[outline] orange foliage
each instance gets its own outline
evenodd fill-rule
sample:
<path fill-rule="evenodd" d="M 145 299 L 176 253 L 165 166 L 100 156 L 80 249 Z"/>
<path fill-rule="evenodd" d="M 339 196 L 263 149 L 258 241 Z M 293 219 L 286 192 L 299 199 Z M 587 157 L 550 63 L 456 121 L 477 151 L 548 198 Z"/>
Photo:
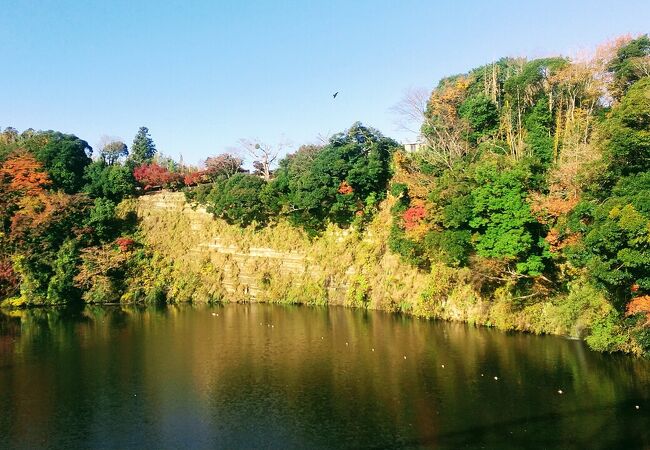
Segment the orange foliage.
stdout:
<path fill-rule="evenodd" d="M 11 220 L 11 237 L 14 241 L 24 239 L 28 236 L 44 232 L 47 226 L 66 216 L 70 210 L 75 208 L 82 204 L 84 197 L 76 195 L 67 195 L 61 192 L 51 193 L 43 192 L 34 196 L 24 196 L 18 203 L 19 208 L 13 216 Z"/>
<path fill-rule="evenodd" d="M 43 192 L 45 188 L 51 184 L 51 182 L 41 163 L 39 162 L 31 155 L 18 153 L 6 160 L 0 168 L 0 177 L 6 182 L 8 182 L 8 190 L 15 193 L 19 192 L 25 195 L 37 195 Z"/>
<path fill-rule="evenodd" d="M 338 189 L 338 193 L 345 195 L 352 194 L 354 191 L 352 187 L 345 180 L 340 183 L 340 185 Z"/>
<path fill-rule="evenodd" d="M 650 325 L 650 295 L 646 295 L 644 296 L 636 297 L 629 302 L 626 309 L 626 316 L 629 316 L 641 313 L 645 313 L 647 320 L 645 325 Z"/>
<path fill-rule="evenodd" d="M 466 76 L 462 76 L 454 80 L 449 82 L 441 88 L 433 91 L 428 104 L 429 111 L 439 117 L 446 123 L 451 124 L 458 122 L 458 115 L 457 110 L 459 106 L 465 98 L 467 89 L 470 84 L 470 80 Z"/>
<path fill-rule="evenodd" d="M 565 238 L 561 238 L 559 231 L 555 228 L 551 228 L 544 240 L 549 244 L 549 251 L 553 253 L 557 252 L 566 247 L 577 243 L 581 236 L 577 234 L 571 234 Z"/>
<path fill-rule="evenodd" d="M 543 224 L 553 223 L 557 218 L 570 212 L 580 200 L 576 197 L 563 198 L 555 196 L 545 196 L 534 192 L 531 197 L 530 208 L 537 221 Z"/>

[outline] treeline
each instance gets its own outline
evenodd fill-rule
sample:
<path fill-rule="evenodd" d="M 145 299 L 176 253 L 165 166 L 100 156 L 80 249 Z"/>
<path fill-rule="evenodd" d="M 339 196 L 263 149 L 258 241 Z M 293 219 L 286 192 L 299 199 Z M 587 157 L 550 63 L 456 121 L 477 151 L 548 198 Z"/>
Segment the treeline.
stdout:
<path fill-rule="evenodd" d="M 487 298 L 506 298 L 510 310 L 543 307 L 551 298 L 567 323 L 579 322 L 591 346 L 600 350 L 629 350 L 630 342 L 647 352 L 650 344 L 650 40 L 647 36 L 624 38 L 600 48 L 592 57 L 574 61 L 563 57 L 537 59 L 507 58 L 440 81 L 428 99 L 421 129 L 421 149 L 409 153 L 376 130 L 357 122 L 322 145 L 304 145 L 272 166 L 278 155 L 259 143 L 246 143 L 255 160 L 252 172 L 244 170 L 242 158 L 226 153 L 208 158 L 200 169 L 189 167 L 158 154 L 146 127 L 139 130 L 130 149 L 122 141 L 105 142 L 95 156 L 85 140 L 55 132 L 4 130 L 0 135 L 0 298 L 11 298 L 13 303 L 63 303 L 79 299 L 95 302 L 130 300 L 165 301 L 165 286 L 142 287 L 133 279 L 154 258 L 143 245 L 123 200 L 157 188 L 184 190 L 190 201 L 204 204 L 215 216 L 237 226 L 259 228 L 286 220 L 316 238 L 331 224 L 361 230 L 385 200 L 393 216 L 388 247 L 406 261 L 430 273 L 471 273 L 471 288 Z"/>
<path fill-rule="evenodd" d="M 131 266 L 147 261 L 142 249 L 136 251 L 135 218 L 119 212 L 117 205 L 124 199 L 135 195 L 140 188 L 134 172 L 154 159 L 156 149 L 147 129 L 142 127 L 135 138 L 130 153 L 124 143 L 118 141 L 106 142 L 95 156 L 87 142 L 75 136 L 53 131 L 41 131 L 27 130 L 21 133 L 11 127 L 0 132 L 0 299 L 9 298 L 12 305 L 37 304 L 70 304 L 80 301 L 84 297 L 90 301 L 105 301 L 120 300 L 113 295 L 102 298 L 89 298 L 84 290 L 90 279 L 105 277 L 109 284 L 124 283 Z M 107 295 L 112 290 L 105 286 Z"/>
<path fill-rule="evenodd" d="M 140 286 L 134 279 L 154 256 L 141 245 L 132 211 L 124 200 L 157 189 L 186 189 L 188 198 L 208 204 L 210 212 L 234 225 L 263 227 L 284 217 L 315 236 L 331 222 L 343 226 L 362 223 L 369 218 L 385 195 L 390 173 L 391 153 L 398 145 L 375 130 L 356 123 L 349 130 L 333 136 L 327 146 L 304 146 L 280 162 L 272 177 L 268 162 L 255 162 L 253 174 L 242 168 L 243 159 L 227 153 L 208 158 L 202 168 L 188 167 L 159 154 L 147 128 L 141 127 L 130 149 L 121 141 L 105 141 L 96 155 L 86 141 L 75 136 L 49 131 L 4 129 L 0 135 L 0 299 L 8 299 L 11 305 L 44 304 L 68 304 L 80 301 L 99 303 L 129 301 L 166 301 L 164 286 Z"/>
<path fill-rule="evenodd" d="M 646 350 L 650 349 L 650 122 L 650 40 L 647 35 L 603 46 L 592 58 L 575 62 L 563 57 L 531 60 L 506 58 L 463 74 L 443 79 L 428 100 L 422 131 L 424 149 L 415 153 L 398 155 L 391 191 L 397 200 L 393 208 L 394 221 L 389 244 L 392 250 L 423 269 L 441 261 L 450 266 L 468 267 L 479 276 L 481 289 L 489 294 L 505 287 L 513 293 L 513 301 L 522 307 L 564 291 L 579 282 L 604 290 L 614 308 L 592 325 L 595 347 L 615 350 L 630 332 Z"/>
<path fill-rule="evenodd" d="M 372 216 L 386 195 L 387 186 L 391 176 L 391 158 L 398 145 L 394 140 L 385 137 L 377 130 L 355 123 L 347 130 L 331 137 L 327 146 L 306 145 L 281 160 L 271 179 L 267 180 L 260 174 L 247 174 L 234 169 L 235 165 L 227 164 L 228 172 L 212 170 L 211 174 L 216 174 L 211 184 L 204 184 L 186 191 L 190 200 L 206 204 L 210 212 L 232 224 L 247 226 L 253 224 L 259 228 L 282 218 L 304 229 L 311 235 L 317 235 L 330 223 L 343 227 L 354 224 L 359 227 Z M 215 163 L 208 159 L 207 164 L 209 169 Z M 229 155 L 220 155 L 219 159 L 226 159 Z"/>

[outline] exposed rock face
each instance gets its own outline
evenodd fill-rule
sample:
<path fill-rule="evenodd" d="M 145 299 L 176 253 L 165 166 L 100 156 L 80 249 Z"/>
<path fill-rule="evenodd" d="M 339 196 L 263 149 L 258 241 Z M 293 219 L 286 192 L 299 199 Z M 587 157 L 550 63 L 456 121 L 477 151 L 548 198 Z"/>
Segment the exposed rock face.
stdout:
<path fill-rule="evenodd" d="M 200 273 L 208 270 L 213 273 L 208 282 L 214 282 L 217 295 L 239 300 L 276 301 L 291 301 L 311 303 L 358 304 L 358 306 L 379 307 L 377 302 L 400 301 L 389 295 L 398 285 L 380 287 L 371 282 L 379 273 L 385 284 L 392 280 L 395 270 L 406 271 L 411 277 L 420 275 L 414 269 L 401 265 L 396 257 L 386 252 L 384 243 L 373 237 L 372 229 L 360 236 L 352 231 L 331 228 L 321 237 L 312 241 L 301 231 L 286 224 L 280 224 L 257 231 L 230 226 L 215 218 L 202 207 L 188 204 L 183 193 L 161 192 L 138 198 L 137 213 L 146 239 L 151 247 L 176 263 L 181 263 L 186 271 Z"/>

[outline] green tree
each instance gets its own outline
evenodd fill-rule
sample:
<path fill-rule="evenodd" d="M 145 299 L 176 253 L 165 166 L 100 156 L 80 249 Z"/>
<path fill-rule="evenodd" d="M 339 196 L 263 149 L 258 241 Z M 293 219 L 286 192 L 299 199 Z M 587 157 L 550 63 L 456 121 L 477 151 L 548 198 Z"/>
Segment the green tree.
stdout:
<path fill-rule="evenodd" d="M 92 228 L 92 237 L 99 242 L 108 242 L 115 238 L 119 228 L 119 222 L 116 217 L 115 212 L 116 205 L 111 200 L 104 198 L 96 198 L 92 207 L 85 221 L 85 225 Z"/>
<path fill-rule="evenodd" d="M 492 162 L 487 162 L 477 166 L 474 177 L 477 187 L 472 191 L 473 209 L 473 217 L 469 224 L 476 233 L 474 240 L 477 253 L 481 256 L 515 262 L 518 272 L 533 275 L 540 275 L 544 268 L 544 257 L 543 246 L 537 222 L 532 215 L 527 200 L 526 181 L 529 175 L 519 167 L 503 168 Z"/>
<path fill-rule="evenodd" d="M 471 131 L 468 137 L 472 143 L 477 143 L 494 134 L 498 128 L 499 120 L 499 116 L 496 104 L 484 94 L 481 94 L 469 97 L 461 104 L 459 110 L 459 116 L 467 120 L 471 128 Z"/>
<path fill-rule="evenodd" d="M 133 166 L 137 166 L 142 164 L 151 162 L 156 153 L 156 148 L 152 138 L 150 136 L 148 128 L 143 126 L 139 130 L 134 139 L 131 149 L 130 160 Z"/>
<path fill-rule="evenodd" d="M 101 148 L 100 153 L 100 157 L 103 162 L 110 166 L 115 164 L 122 158 L 126 158 L 128 155 L 128 149 L 125 143 L 118 141 L 112 141 L 107 143 Z"/>
<path fill-rule="evenodd" d="M 618 306 L 622 307 L 623 303 L 631 297 L 634 289 L 638 295 L 645 293 L 650 294 L 650 171 L 619 179 L 610 196 L 604 202 L 586 201 L 577 207 L 572 214 L 570 224 L 573 231 L 584 235 L 583 240 L 572 246 L 567 251 L 568 257 L 573 264 L 579 267 L 586 267 L 591 277 L 611 292 L 615 293 L 620 302 Z"/>
<path fill-rule="evenodd" d="M 394 141 L 382 135 L 376 130 L 356 122 L 351 128 L 332 137 L 329 144 L 322 148 L 303 148 L 297 153 L 282 160 L 271 188 L 279 197 L 283 210 L 293 223 L 315 233 L 323 229 L 329 220 L 340 225 L 350 224 L 358 213 L 363 215 L 369 199 L 377 202 L 383 198 L 391 175 L 390 160 L 392 152 L 397 145 Z"/>
<path fill-rule="evenodd" d="M 264 225 L 268 219 L 268 211 L 260 196 L 266 182 L 258 176 L 239 173 L 229 178 L 219 180 L 207 198 L 208 211 L 229 223 L 245 227 L 255 222 L 259 226 Z"/>
<path fill-rule="evenodd" d="M 608 65 L 608 69 L 614 74 L 613 93 L 618 98 L 625 94 L 626 90 L 634 83 L 641 78 L 649 75 L 641 70 L 642 58 L 650 56 L 650 39 L 647 34 L 636 39 L 632 40 L 619 48 L 616 55 Z"/>
<path fill-rule="evenodd" d="M 131 171 L 128 167 L 118 164 L 109 165 L 103 161 L 95 161 L 86 167 L 85 174 L 86 184 L 83 190 L 93 198 L 104 197 L 118 203 L 124 198 L 132 195 L 135 191 L 136 182 Z"/>
<path fill-rule="evenodd" d="M 603 123 L 604 139 L 604 159 L 607 164 L 609 177 L 614 178 L 650 170 L 650 76 L 636 82 L 630 87 L 617 106 L 612 109 L 609 119 Z"/>
<path fill-rule="evenodd" d="M 53 183 L 52 188 L 60 189 L 69 194 L 78 193 L 84 185 L 84 170 L 91 162 L 89 155 L 93 151 L 87 142 L 75 136 L 52 131 L 35 133 L 25 145 L 45 167 Z"/>
<path fill-rule="evenodd" d="M 60 247 L 52 266 L 52 274 L 47 287 L 47 303 L 52 304 L 61 304 L 70 303 L 80 299 L 80 292 L 74 283 L 74 278 L 77 273 L 77 267 L 79 260 L 79 256 L 77 244 L 74 240 L 68 240 Z"/>

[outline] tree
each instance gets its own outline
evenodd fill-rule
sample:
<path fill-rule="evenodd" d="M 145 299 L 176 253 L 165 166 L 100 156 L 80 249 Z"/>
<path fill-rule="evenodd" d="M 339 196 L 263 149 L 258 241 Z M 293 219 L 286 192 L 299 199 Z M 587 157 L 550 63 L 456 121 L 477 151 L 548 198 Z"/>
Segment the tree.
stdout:
<path fill-rule="evenodd" d="M 133 165 L 135 166 L 151 162 L 156 152 L 156 147 L 149 133 L 148 128 L 143 126 L 139 130 L 134 139 L 131 149 L 130 159 Z"/>
<path fill-rule="evenodd" d="M 350 225 L 358 211 L 363 213 L 369 202 L 376 203 L 383 197 L 390 175 L 390 160 L 392 152 L 397 146 L 397 142 L 383 136 L 378 131 L 357 122 L 344 132 L 333 135 L 326 147 L 304 147 L 295 154 L 289 156 L 281 161 L 276 177 L 269 187 L 280 200 L 281 208 L 294 224 L 301 226 L 311 232 L 317 232 L 325 226 L 328 219 L 340 225 Z"/>
<path fill-rule="evenodd" d="M 6 229 L 14 213 L 20 209 L 25 200 L 41 198 L 45 193 L 47 188 L 51 185 L 51 181 L 44 169 L 42 164 L 36 160 L 33 156 L 23 151 L 14 153 L 0 167 L 0 237 L 3 235 L 2 231 Z"/>
<path fill-rule="evenodd" d="M 110 166 L 115 164 L 122 158 L 126 158 L 128 155 L 128 149 L 126 145 L 122 142 L 118 140 L 114 140 L 104 143 L 100 149 L 100 157 L 103 162 Z"/>
<path fill-rule="evenodd" d="M 632 84 L 641 78 L 648 75 L 648 58 L 650 55 L 650 37 L 646 34 L 619 47 L 615 57 L 611 61 L 607 68 L 614 74 L 613 90 L 615 98 L 620 98 Z"/>
<path fill-rule="evenodd" d="M 206 168 L 204 172 L 208 177 L 214 179 L 218 177 L 223 177 L 228 178 L 242 171 L 243 160 L 240 158 L 230 153 L 224 153 L 219 155 L 207 158 L 205 162 L 205 166 Z"/>
<path fill-rule="evenodd" d="M 514 262 L 519 273 L 538 275 L 544 270 L 544 254 L 537 224 L 526 201 L 526 181 L 528 174 L 520 168 L 509 169 L 500 167 L 496 164 L 488 162 L 477 167 L 475 175 L 476 188 L 472 192 L 472 219 L 468 224 L 477 233 L 474 239 L 477 253 L 482 257 L 502 259 L 508 262 Z"/>
<path fill-rule="evenodd" d="M 214 188 L 208 198 L 208 211 L 214 213 L 216 217 L 222 218 L 231 224 L 236 224 L 245 227 L 255 222 L 259 225 L 264 225 L 268 219 L 268 210 L 262 201 L 260 196 L 266 182 L 259 177 L 247 174 L 236 174 L 229 178 L 220 180 Z"/>
<path fill-rule="evenodd" d="M 420 137 L 421 128 L 426 116 L 427 101 L 429 97 L 429 91 L 425 88 L 410 88 L 404 92 L 402 99 L 398 103 L 391 107 L 391 112 L 397 116 L 396 124 L 398 129 L 406 131 L 416 135 Z"/>
<path fill-rule="evenodd" d="M 590 276 L 619 297 L 623 301 L 629 300 L 632 294 L 650 294 L 650 171 L 619 179 L 608 198 L 604 202 L 584 201 L 572 212 L 570 224 L 572 231 L 582 233 L 584 239 L 567 248 L 568 257 L 573 264 L 579 267 L 586 267 Z"/>
<path fill-rule="evenodd" d="M 626 175 L 650 170 L 650 78 L 643 78 L 630 86 L 618 105 L 613 108 L 610 118 L 604 124 L 605 147 L 604 156 L 609 166 L 609 171 L 615 174 Z"/>
<path fill-rule="evenodd" d="M 286 143 L 281 143 L 275 146 L 262 142 L 256 139 L 241 139 L 239 142 L 241 148 L 254 159 L 253 164 L 257 174 L 262 177 L 267 181 L 270 181 L 272 172 L 272 168 L 279 155 L 288 144 Z"/>
<path fill-rule="evenodd" d="M 46 299 L 48 304 L 59 304 L 70 303 L 81 298 L 81 291 L 75 286 L 74 279 L 77 273 L 77 264 L 79 260 L 79 254 L 77 244 L 74 240 L 70 239 L 65 241 L 58 251 L 52 267 L 53 273 L 48 283 Z"/>
<path fill-rule="evenodd" d="M 86 166 L 91 163 L 90 154 L 92 154 L 92 149 L 87 142 L 75 136 L 52 131 L 48 131 L 43 133 L 39 132 L 25 145 L 45 167 L 52 181 L 52 188 L 60 189 L 69 194 L 78 193 L 84 185 L 84 173 Z"/>
<path fill-rule="evenodd" d="M 93 201 L 95 202 L 83 224 L 92 229 L 91 237 L 100 242 L 108 242 L 114 238 L 119 229 L 119 222 L 116 217 L 115 211 L 116 205 L 111 200 L 103 198 L 98 198 Z"/>
<path fill-rule="evenodd" d="M 93 198 L 104 197 L 118 203 L 124 198 L 134 194 L 136 182 L 131 171 L 127 166 L 119 164 L 108 165 L 105 161 L 99 161 L 95 161 L 86 167 L 85 178 L 87 183 L 84 188 L 84 191 Z"/>
<path fill-rule="evenodd" d="M 20 152 L 15 154 L 4 162 L 0 168 L 0 176 L 5 182 L 8 192 L 21 195 L 36 195 L 42 193 L 45 189 L 51 185 L 51 181 L 42 164 L 36 160 L 33 156 L 25 152 Z"/>

